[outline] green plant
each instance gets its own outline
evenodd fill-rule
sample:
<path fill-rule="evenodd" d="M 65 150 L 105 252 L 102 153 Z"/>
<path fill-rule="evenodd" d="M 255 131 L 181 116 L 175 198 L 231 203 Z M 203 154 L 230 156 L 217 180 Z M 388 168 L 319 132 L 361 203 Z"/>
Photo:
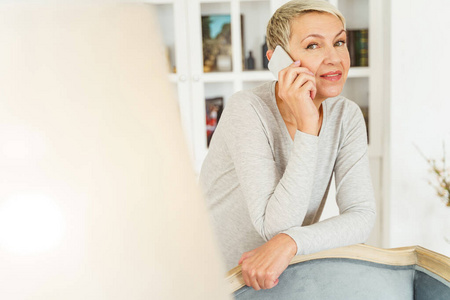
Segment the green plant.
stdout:
<path fill-rule="evenodd" d="M 443 143 L 443 155 L 442 159 L 438 160 L 434 159 L 431 159 L 424 155 L 422 151 L 415 145 L 414 145 L 419 152 L 422 156 L 427 162 L 430 168 L 430 172 L 435 175 L 436 179 L 434 182 L 428 179 L 428 183 L 434 187 L 436 191 L 438 196 L 444 202 L 446 206 L 450 207 L 450 168 L 446 168 L 446 158 L 445 143 Z"/>

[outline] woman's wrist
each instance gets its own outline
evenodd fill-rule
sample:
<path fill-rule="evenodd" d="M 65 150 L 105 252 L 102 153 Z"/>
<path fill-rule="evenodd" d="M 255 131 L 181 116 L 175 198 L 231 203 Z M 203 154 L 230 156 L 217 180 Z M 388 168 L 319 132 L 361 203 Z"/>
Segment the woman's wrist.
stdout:
<path fill-rule="evenodd" d="M 286 250 L 286 254 L 292 257 L 293 257 L 297 254 L 298 248 L 297 250 L 297 245 L 294 239 L 287 234 L 283 233 L 281 233 L 277 235 L 274 237 L 281 239 L 283 244 L 283 248 Z"/>

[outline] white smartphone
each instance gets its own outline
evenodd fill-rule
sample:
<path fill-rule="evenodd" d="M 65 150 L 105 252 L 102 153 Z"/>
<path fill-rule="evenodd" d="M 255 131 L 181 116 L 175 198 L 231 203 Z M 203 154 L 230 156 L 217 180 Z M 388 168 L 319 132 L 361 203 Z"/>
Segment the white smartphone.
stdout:
<path fill-rule="evenodd" d="M 279 45 L 277 45 L 268 64 L 268 68 L 272 73 L 277 80 L 278 80 L 278 73 L 283 69 L 290 65 L 294 62 L 287 52 Z"/>

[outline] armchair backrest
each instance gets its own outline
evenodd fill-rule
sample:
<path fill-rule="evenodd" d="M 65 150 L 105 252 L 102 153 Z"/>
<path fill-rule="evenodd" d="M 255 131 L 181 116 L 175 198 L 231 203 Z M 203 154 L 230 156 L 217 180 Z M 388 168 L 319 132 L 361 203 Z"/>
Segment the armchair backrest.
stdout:
<path fill-rule="evenodd" d="M 255 299 L 346 299 L 416 299 L 420 300 L 431 299 L 450 299 L 450 259 L 444 256 L 420 247 L 411 247 L 386 250 L 364 245 L 355 245 L 326 251 L 311 255 L 295 257 L 288 268 L 281 276 L 279 284 L 274 289 L 257 291 L 242 284 L 239 266 L 229 272 L 228 281 L 236 299 L 240 300 Z"/>

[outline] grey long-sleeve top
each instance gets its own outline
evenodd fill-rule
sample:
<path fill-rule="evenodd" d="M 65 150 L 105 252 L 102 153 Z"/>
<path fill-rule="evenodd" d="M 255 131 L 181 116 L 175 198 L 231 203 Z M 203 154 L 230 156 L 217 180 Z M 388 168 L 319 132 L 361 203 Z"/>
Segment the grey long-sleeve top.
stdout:
<path fill-rule="evenodd" d="M 375 203 L 369 168 L 366 128 L 362 113 L 355 103 L 341 96 L 323 101 L 323 121 L 319 137 L 297 131 L 293 141 L 276 105 L 274 81 L 262 85 L 250 91 L 238 92 L 229 99 L 211 142 L 209 151 L 201 170 L 200 183 L 205 194 L 215 230 L 228 270 L 237 265 L 242 254 L 260 246 L 278 233 L 288 234 L 297 244 L 298 254 L 308 254 L 331 248 L 364 242 L 368 237 L 375 221 Z M 334 171 L 337 203 L 340 212 L 338 216 L 319 222 Z"/>

